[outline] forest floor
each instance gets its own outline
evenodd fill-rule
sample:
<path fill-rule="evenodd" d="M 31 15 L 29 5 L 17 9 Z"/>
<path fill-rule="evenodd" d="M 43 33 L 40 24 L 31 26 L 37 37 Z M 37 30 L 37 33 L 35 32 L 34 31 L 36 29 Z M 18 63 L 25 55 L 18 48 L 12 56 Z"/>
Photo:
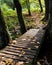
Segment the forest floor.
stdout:
<path fill-rule="evenodd" d="M 44 17 L 44 13 L 41 13 L 33 12 L 30 17 L 28 14 L 24 14 L 24 17 L 27 22 L 27 26 L 31 26 L 33 28 L 42 28 L 47 25 L 47 22 L 44 22 L 40 20 Z"/>

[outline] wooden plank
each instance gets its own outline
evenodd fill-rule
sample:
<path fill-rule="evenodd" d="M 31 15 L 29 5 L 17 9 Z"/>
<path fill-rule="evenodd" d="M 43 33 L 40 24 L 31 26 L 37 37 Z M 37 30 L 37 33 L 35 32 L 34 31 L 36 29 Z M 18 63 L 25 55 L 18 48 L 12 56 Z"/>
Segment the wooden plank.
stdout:
<path fill-rule="evenodd" d="M 19 56 L 24 57 L 34 58 L 34 56 L 32 55 L 28 55 L 20 53 L 18 53 L 7 51 L 3 51 L 0 53 L 5 53 L 11 55 L 17 56 L 21 57 Z"/>
<path fill-rule="evenodd" d="M 0 55 L 5 61 L 5 57 L 6 58 L 10 59 L 8 58 L 15 60 L 27 62 L 28 60 L 30 62 L 31 60 L 31 63 L 33 59 L 25 57 L 20 57 L 12 55 L 11 55 L 4 53 L 0 53 Z"/>
<path fill-rule="evenodd" d="M 14 49 L 15 48 L 15 50 L 19 50 L 17 49 L 22 50 L 27 50 L 27 51 L 32 53 L 33 51 L 34 53 L 38 50 L 36 49 L 34 49 L 34 50 L 29 47 L 25 48 L 21 47 L 12 47 L 12 46 L 8 48 L 10 49 Z M 34 46 L 34 48 L 35 48 L 35 47 Z"/>
<path fill-rule="evenodd" d="M 31 48 L 33 50 L 38 50 L 34 47 L 29 47 L 25 46 L 27 47 L 23 46 L 19 46 L 17 45 L 11 44 L 8 46 L 11 46 L 17 48 L 21 48 L 26 49 Z"/>
<path fill-rule="evenodd" d="M 6 49 L 5 51 L 16 52 L 16 53 L 20 53 L 20 51 L 18 50 L 13 49 L 9 48 L 10 49 Z M 32 54 L 31 52 L 30 52 L 25 52 L 25 54 L 29 55 L 33 55 L 34 57 L 35 53 Z"/>
<path fill-rule="evenodd" d="M 8 51 L 8 50 L 11 51 L 11 50 L 14 50 L 14 52 L 16 52 L 16 53 L 20 53 L 21 51 L 24 51 L 25 53 L 29 53 L 29 54 L 35 55 L 36 52 L 36 49 L 34 50 L 31 49 L 31 48 L 26 48 L 26 49 L 21 47 L 21 48 L 9 47 L 9 48 L 5 49 L 5 52 L 6 50 Z M 7 50 L 7 49 L 9 49 Z M 4 51 L 4 50 L 3 51 Z"/>
<path fill-rule="evenodd" d="M 30 29 L 29 31 L 24 34 L 19 38 L 18 37 L 17 41 L 23 40 L 21 39 L 26 39 L 26 37 L 31 39 L 32 38 L 38 33 L 39 29 Z"/>

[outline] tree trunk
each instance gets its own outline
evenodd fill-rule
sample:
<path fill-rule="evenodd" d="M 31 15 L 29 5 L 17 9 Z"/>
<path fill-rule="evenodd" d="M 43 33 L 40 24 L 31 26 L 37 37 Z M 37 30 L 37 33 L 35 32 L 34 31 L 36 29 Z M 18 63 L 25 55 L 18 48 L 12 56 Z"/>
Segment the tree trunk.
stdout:
<path fill-rule="evenodd" d="M 7 44 L 8 46 L 9 40 L 9 36 L 6 30 L 6 27 L 4 19 L 2 15 L 1 8 L 0 10 L 0 49 L 6 46 Z"/>
<path fill-rule="evenodd" d="M 26 3 L 28 11 L 29 16 L 31 16 L 30 5 L 30 4 L 29 0 L 26 0 Z"/>
<path fill-rule="evenodd" d="M 41 5 L 41 0 L 37 0 L 39 1 L 39 3 L 41 11 L 42 12 L 43 12 L 42 3 Z"/>
<path fill-rule="evenodd" d="M 24 22 L 22 14 L 22 8 L 20 3 L 19 0 L 13 0 L 14 2 L 15 7 L 16 7 L 18 18 L 21 28 L 21 32 L 23 35 L 26 31 L 26 28 Z"/>
<path fill-rule="evenodd" d="M 42 40 L 42 46 L 40 50 L 40 54 L 39 55 L 40 57 L 47 56 L 48 61 L 50 62 L 51 61 L 52 63 L 52 0 L 49 0 L 49 8 L 48 6 L 49 10 L 49 19 L 47 27 L 45 31 L 45 34 Z"/>
<path fill-rule="evenodd" d="M 48 25 L 49 29 L 48 27 L 50 36 L 50 41 L 52 44 L 52 0 L 49 0 L 49 21 Z"/>
<path fill-rule="evenodd" d="M 49 16 L 49 0 L 44 0 L 45 2 L 45 17 L 41 20 L 45 22 L 48 20 Z"/>
<path fill-rule="evenodd" d="M 49 0 L 45 0 L 45 17 L 48 21 L 49 13 Z"/>

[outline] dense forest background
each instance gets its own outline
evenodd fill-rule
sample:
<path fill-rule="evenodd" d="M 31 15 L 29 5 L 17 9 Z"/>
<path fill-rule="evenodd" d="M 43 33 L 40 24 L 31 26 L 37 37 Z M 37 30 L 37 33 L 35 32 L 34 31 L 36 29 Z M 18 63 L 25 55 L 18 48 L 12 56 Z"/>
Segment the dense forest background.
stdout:
<path fill-rule="evenodd" d="M 19 28 L 20 28 L 19 23 L 16 12 L 16 9 L 14 5 L 13 0 L 2 0 L 1 3 L 2 4 L 1 7 L 4 17 L 6 23 L 7 29 L 8 30 L 10 35 L 11 35 L 14 40 L 16 37 L 16 34 L 15 34 L 17 30 L 17 34 L 20 34 L 18 35 L 17 36 L 18 38 L 19 36 L 20 35 L 21 35 Z M 28 4 L 30 4 L 30 10 L 33 15 L 34 12 L 38 12 L 40 14 L 41 9 L 40 8 L 39 1 L 37 0 L 29 0 L 29 3 L 25 1 L 28 1 L 26 0 L 20 0 L 20 3 L 22 7 L 23 17 L 27 30 L 28 28 L 29 27 L 38 28 L 35 23 L 36 22 L 32 23 L 33 22 L 33 18 L 27 19 L 29 18 L 25 18 L 28 16 L 25 17 L 26 14 L 28 14 Z M 42 6 L 44 10 L 45 5 L 44 2 L 44 1 L 45 0 L 41 0 Z M 44 11 L 43 10 L 43 12 L 44 12 Z M 35 14 L 34 15 L 35 17 Z M 30 21 L 30 22 L 29 23 L 29 21 Z M 15 32 L 14 33 L 14 31 L 15 31 Z"/>

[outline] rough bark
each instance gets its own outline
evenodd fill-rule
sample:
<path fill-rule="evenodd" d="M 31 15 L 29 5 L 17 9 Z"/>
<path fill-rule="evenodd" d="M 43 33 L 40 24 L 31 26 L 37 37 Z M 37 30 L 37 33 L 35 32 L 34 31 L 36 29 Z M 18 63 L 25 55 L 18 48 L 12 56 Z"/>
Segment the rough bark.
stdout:
<path fill-rule="evenodd" d="M 21 27 L 21 32 L 23 35 L 26 31 L 26 28 L 24 22 L 22 14 L 22 8 L 20 3 L 19 0 L 12 0 L 14 1 L 14 5 L 15 5 L 18 17 L 19 22 Z"/>
<path fill-rule="evenodd" d="M 7 32 L 5 23 L 2 13 L 1 8 L 0 11 L 0 49 L 6 46 L 7 44 L 8 46 L 9 40 L 9 36 Z"/>

